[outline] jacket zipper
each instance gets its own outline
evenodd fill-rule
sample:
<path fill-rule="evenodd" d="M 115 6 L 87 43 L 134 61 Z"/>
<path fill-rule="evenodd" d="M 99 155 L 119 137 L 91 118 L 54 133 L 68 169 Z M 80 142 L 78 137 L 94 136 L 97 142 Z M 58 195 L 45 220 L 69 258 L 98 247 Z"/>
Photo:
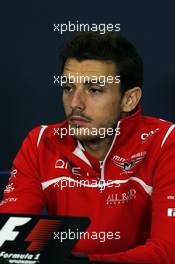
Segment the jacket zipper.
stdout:
<path fill-rule="evenodd" d="M 105 189 L 105 185 L 104 187 L 105 183 L 104 174 L 105 164 L 108 157 L 112 149 L 118 135 L 119 135 L 116 131 L 116 133 L 113 140 L 111 145 L 103 161 L 100 161 L 100 166 L 101 172 L 100 179 L 98 185 L 101 191 Z M 120 123 L 120 122 L 119 120 L 116 128 L 118 132 L 119 129 Z"/>

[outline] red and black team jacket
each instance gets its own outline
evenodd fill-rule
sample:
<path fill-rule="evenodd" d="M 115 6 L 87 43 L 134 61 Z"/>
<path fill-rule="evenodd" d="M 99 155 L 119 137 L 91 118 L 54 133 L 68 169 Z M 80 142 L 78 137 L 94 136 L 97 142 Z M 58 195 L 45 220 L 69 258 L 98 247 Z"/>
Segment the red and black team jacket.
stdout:
<path fill-rule="evenodd" d="M 0 212 L 40 214 L 42 207 L 47 207 L 48 215 L 81 216 L 88 216 L 92 222 L 86 231 L 88 235 L 80 239 L 73 249 L 74 253 L 82 252 L 88 256 L 90 260 L 103 261 L 119 261 L 138 262 L 156 264 L 175 264 L 175 125 L 170 122 L 142 115 L 140 108 L 135 113 L 120 120 L 117 127 L 118 131 L 104 160 L 100 162 L 86 152 L 81 143 L 76 141 L 71 135 L 61 135 L 61 128 L 64 132 L 68 127 L 67 122 L 52 125 L 37 127 L 30 132 L 24 141 L 14 161 L 11 176 L 4 192 L 4 196 L 0 206 Z M 106 237 L 102 239 L 102 234 Z"/>

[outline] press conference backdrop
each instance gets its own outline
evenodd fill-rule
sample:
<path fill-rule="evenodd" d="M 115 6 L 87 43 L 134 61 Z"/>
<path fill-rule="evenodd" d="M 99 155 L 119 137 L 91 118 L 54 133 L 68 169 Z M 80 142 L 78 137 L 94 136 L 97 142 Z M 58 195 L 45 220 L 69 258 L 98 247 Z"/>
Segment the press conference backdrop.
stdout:
<path fill-rule="evenodd" d="M 145 67 L 144 94 L 142 101 L 142 105 L 144 114 L 152 115 L 175 122 L 175 106 L 174 102 L 175 92 L 175 69 L 174 65 L 175 57 L 175 36 L 174 32 L 175 18 L 174 14 L 175 4 L 173 1 L 131 1 L 127 0 L 121 1 L 117 0 L 99 1 L 90 0 L 86 1 L 77 0 L 71 1 L 11 1 L 6 3 L 1 1 L 0 8 L 0 71 L 1 75 L 0 82 L 0 122 L 1 126 L 0 131 L 0 171 L 5 171 L 10 169 L 12 161 L 16 154 L 24 138 L 32 128 L 39 125 L 58 122 L 64 119 L 64 114 L 61 99 L 61 89 L 58 84 L 53 83 L 53 76 L 58 74 L 59 68 L 59 61 L 58 56 L 60 48 L 65 40 L 69 37 L 69 33 L 65 33 L 61 35 L 53 30 L 54 28 L 53 24 L 72 22 L 73 23 L 109 23 L 116 24 L 120 23 L 121 33 L 136 45 L 143 59 Z"/>

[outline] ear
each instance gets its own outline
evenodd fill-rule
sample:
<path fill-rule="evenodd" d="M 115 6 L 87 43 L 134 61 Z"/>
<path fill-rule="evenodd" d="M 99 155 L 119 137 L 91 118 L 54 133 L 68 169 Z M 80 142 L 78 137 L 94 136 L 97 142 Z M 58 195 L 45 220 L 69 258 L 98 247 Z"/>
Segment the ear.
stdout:
<path fill-rule="evenodd" d="M 122 97 L 121 106 L 121 112 L 129 113 L 130 112 L 137 106 L 140 100 L 142 95 L 142 91 L 140 87 L 133 87 L 135 88 L 128 89 L 124 94 Z"/>

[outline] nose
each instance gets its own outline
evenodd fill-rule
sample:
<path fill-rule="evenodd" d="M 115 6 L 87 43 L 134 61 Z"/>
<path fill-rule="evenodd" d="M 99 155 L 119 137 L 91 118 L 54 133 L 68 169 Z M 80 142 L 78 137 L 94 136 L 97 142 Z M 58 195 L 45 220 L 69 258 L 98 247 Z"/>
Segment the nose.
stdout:
<path fill-rule="evenodd" d="M 76 108 L 83 110 L 85 109 L 85 96 L 83 92 L 84 91 L 76 90 L 75 91 L 72 97 L 71 104 L 71 108 L 74 109 L 78 109 Z"/>

